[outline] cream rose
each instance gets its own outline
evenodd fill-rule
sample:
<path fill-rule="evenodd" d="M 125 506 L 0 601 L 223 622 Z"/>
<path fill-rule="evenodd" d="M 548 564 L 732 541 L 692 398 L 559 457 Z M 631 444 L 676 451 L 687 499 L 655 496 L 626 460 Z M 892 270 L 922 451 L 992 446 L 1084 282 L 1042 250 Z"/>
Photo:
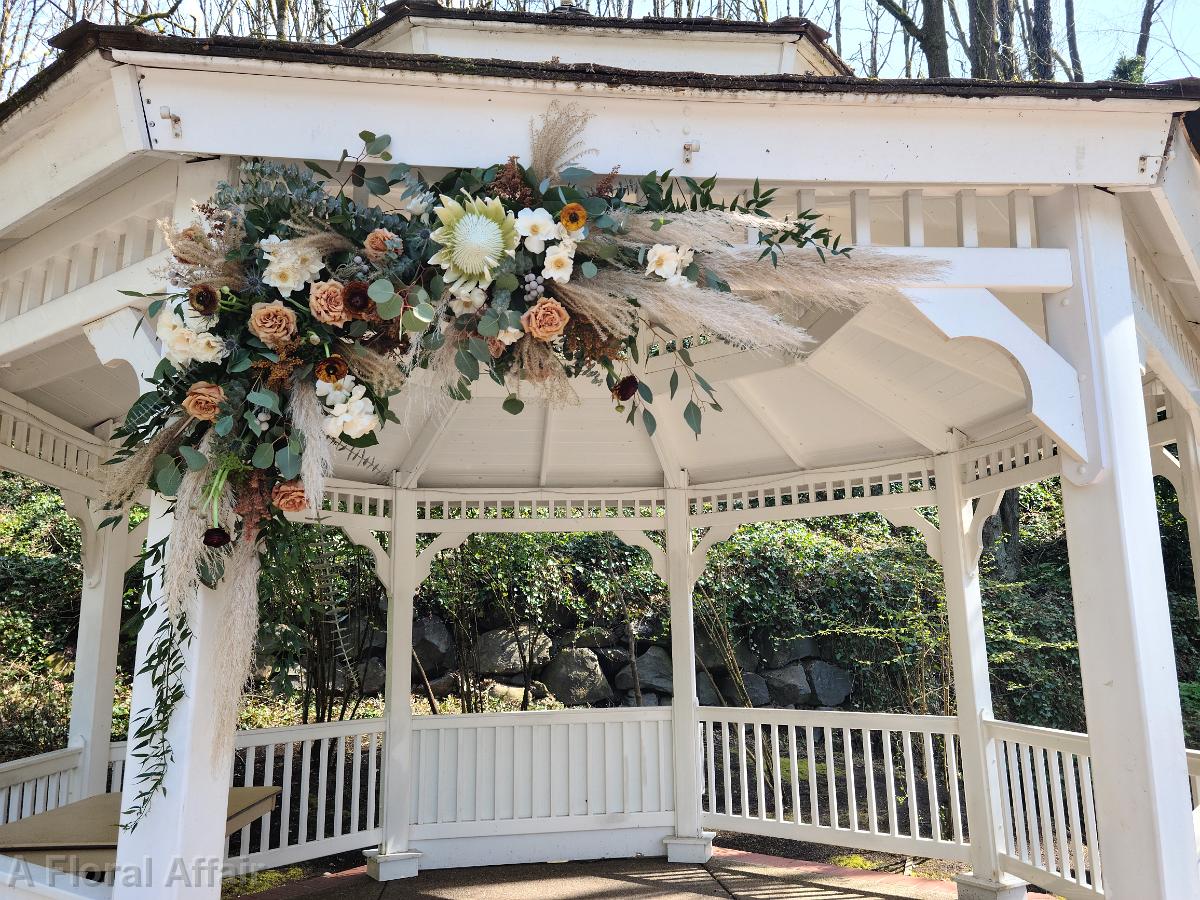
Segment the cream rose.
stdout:
<path fill-rule="evenodd" d="M 560 336 L 571 318 L 565 309 L 557 300 L 544 297 L 522 315 L 521 322 L 525 332 L 542 341 L 549 341 Z"/>
<path fill-rule="evenodd" d="M 226 399 L 223 389 L 219 386 L 206 381 L 198 381 L 189 387 L 187 394 L 180 406 L 191 416 L 201 421 L 214 422 L 218 418 L 220 405 Z"/>
<path fill-rule="evenodd" d="M 310 291 L 309 307 L 315 319 L 324 324 L 341 327 L 353 318 L 345 306 L 345 288 L 340 282 L 332 281 L 312 283 Z"/>
<path fill-rule="evenodd" d="M 296 334 L 297 326 L 296 313 L 278 300 L 270 303 L 256 302 L 252 307 L 249 319 L 249 330 L 265 344 L 274 349 L 286 344 Z"/>
<path fill-rule="evenodd" d="M 272 502 L 277 508 L 286 513 L 293 513 L 300 512 L 307 508 L 307 499 L 300 479 L 278 483 L 272 490 Z"/>
<path fill-rule="evenodd" d="M 396 239 L 397 235 L 386 229 L 376 229 L 369 234 L 364 242 L 364 250 L 369 260 L 374 263 L 381 261 L 388 252 L 387 243 Z"/>

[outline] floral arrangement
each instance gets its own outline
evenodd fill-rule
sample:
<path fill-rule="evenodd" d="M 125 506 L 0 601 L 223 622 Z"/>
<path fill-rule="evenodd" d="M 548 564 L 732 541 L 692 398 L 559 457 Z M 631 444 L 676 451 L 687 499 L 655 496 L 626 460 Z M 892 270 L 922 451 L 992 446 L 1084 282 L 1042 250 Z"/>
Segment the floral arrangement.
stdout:
<path fill-rule="evenodd" d="M 656 173 L 628 182 L 615 170 L 601 177 L 576 165 L 587 116 L 555 105 L 532 131 L 531 165 L 516 158 L 485 168 L 453 170 L 433 183 L 389 157 L 390 138 L 366 132 L 358 155 L 343 154 L 335 173 L 312 161 L 301 167 L 254 160 L 242 165 L 240 183 L 221 186 L 214 197 L 196 206 L 197 222 L 164 226 L 172 259 L 165 274 L 170 288 L 147 303 L 165 352 L 148 392 L 137 400 L 116 436 L 121 442 L 108 478 L 107 501 L 119 507 L 148 487 L 172 500 L 176 521 L 168 548 L 157 548 L 168 616 L 147 664 L 161 694 L 141 726 L 146 752 L 158 765 L 144 767 L 139 813 L 160 787 L 179 645 L 186 640 L 186 608 L 199 583 L 213 584 L 229 571 L 234 595 L 220 661 L 232 684 L 214 714 L 232 722 L 257 633 L 258 547 L 289 514 L 318 514 L 335 450 L 359 455 L 396 416 L 391 401 L 402 390 L 467 399 L 482 376 L 508 387 L 503 409 L 518 415 L 530 393 L 557 404 L 577 402 L 571 381 L 582 376 L 606 385 L 626 419 L 655 431 L 654 394 L 638 373 L 650 345 L 673 356 L 669 392 L 687 391 L 682 417 L 698 437 L 705 410 L 720 410 L 713 388 L 692 363 L 685 338 L 701 334 L 747 348 L 797 355 L 809 340 L 792 311 L 817 305 L 856 306 L 896 274 L 877 261 L 853 268 L 830 266 L 848 252 L 810 213 L 786 220 L 767 215 L 774 193 L 759 186 L 722 203 L 714 195 L 717 183 Z M 808 246 L 815 254 L 783 253 Z"/>

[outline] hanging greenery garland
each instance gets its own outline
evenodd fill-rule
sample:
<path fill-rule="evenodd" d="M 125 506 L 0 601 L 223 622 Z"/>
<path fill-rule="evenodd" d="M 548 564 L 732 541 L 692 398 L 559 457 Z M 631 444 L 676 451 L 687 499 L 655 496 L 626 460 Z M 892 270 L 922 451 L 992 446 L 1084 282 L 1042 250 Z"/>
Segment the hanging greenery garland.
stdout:
<path fill-rule="evenodd" d="M 229 573 L 230 610 L 216 665 L 226 683 L 213 714 L 231 739 L 241 687 L 249 671 L 257 625 L 258 542 L 271 541 L 289 514 L 319 515 L 335 447 L 355 455 L 375 444 L 385 423 L 400 421 L 392 405 L 400 392 L 467 400 L 482 377 L 507 387 L 503 409 L 519 415 L 530 393 L 556 404 L 578 403 L 571 381 L 582 376 L 605 384 L 626 421 L 655 432 L 654 393 L 639 375 L 649 345 L 671 357 L 670 395 L 684 391 L 683 420 L 699 437 L 705 412 L 721 410 L 713 388 L 692 364 L 687 340 L 699 334 L 744 348 L 798 355 L 811 340 L 790 312 L 817 306 L 856 307 L 883 289 L 905 264 L 857 255 L 851 268 L 838 238 L 806 212 L 787 220 L 768 215 L 775 191 L 754 187 L 725 202 L 715 197 L 716 177 L 701 181 L 664 172 L 625 181 L 615 169 L 602 177 L 576 165 L 587 116 L 556 104 L 533 129 L 530 167 L 513 158 L 487 168 L 457 169 L 432 182 L 389 156 L 390 137 L 362 132 L 363 149 L 352 158 L 346 151 L 333 173 L 314 161 L 298 166 L 262 161 L 243 163 L 239 181 L 196 206 L 197 222 L 163 225 L 170 253 L 166 292 L 146 297 L 165 355 L 120 428 L 106 486 L 106 503 L 118 508 L 146 488 L 172 500 L 176 523 L 158 569 L 167 625 L 159 628 L 145 669 L 156 685 L 156 704 L 134 726 L 146 763 L 132 819 L 136 824 L 161 786 L 170 754 L 165 730 L 179 698 L 188 606 L 200 583 L 214 585 Z"/>

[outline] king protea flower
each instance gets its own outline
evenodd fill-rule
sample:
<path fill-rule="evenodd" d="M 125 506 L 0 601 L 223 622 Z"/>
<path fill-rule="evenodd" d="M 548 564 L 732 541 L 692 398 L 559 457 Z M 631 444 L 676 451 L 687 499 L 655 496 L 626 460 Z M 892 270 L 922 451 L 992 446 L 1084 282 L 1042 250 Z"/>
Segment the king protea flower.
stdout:
<path fill-rule="evenodd" d="M 487 199 L 468 197 L 461 203 L 443 194 L 440 205 L 434 211 L 442 225 L 430 235 L 443 248 L 431 257 L 431 262 L 440 265 L 446 272 L 445 279 L 454 293 L 462 294 L 476 287 L 486 287 L 491 283 L 494 271 L 503 257 L 513 255 L 519 239 L 514 215 L 506 211 L 498 198 Z"/>

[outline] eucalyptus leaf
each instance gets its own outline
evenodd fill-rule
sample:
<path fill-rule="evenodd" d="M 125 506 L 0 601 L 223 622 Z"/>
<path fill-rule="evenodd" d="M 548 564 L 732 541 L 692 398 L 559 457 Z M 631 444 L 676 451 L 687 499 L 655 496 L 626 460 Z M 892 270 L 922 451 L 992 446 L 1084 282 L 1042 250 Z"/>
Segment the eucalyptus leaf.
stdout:
<path fill-rule="evenodd" d="M 207 458 L 200 452 L 191 446 L 185 445 L 180 445 L 179 452 L 189 470 L 194 471 L 199 471 L 204 469 L 208 462 Z"/>
<path fill-rule="evenodd" d="M 656 428 L 656 419 L 648 408 L 643 407 L 642 412 L 642 419 L 648 435 L 654 435 Z"/>
<path fill-rule="evenodd" d="M 254 467 L 260 469 L 266 469 L 270 468 L 274 461 L 275 455 L 274 446 L 270 443 L 261 443 L 257 447 L 252 457 L 251 462 Z"/>
<path fill-rule="evenodd" d="M 594 278 L 598 273 L 598 269 L 594 262 L 590 260 L 585 260 L 581 265 L 581 273 L 587 278 Z"/>
<path fill-rule="evenodd" d="M 684 419 L 696 436 L 700 436 L 701 430 L 702 409 L 692 401 L 689 401 L 683 413 Z"/>
<path fill-rule="evenodd" d="M 504 272 L 495 277 L 494 284 L 497 289 L 511 292 L 517 289 L 519 283 L 517 278 L 512 272 Z"/>
<path fill-rule="evenodd" d="M 390 320 L 400 316 L 405 309 L 403 297 L 399 294 L 393 294 L 390 299 L 381 303 L 377 303 L 376 310 L 381 319 Z"/>
<path fill-rule="evenodd" d="M 290 445 L 282 448 L 275 453 L 275 465 L 284 480 L 290 480 L 295 478 L 300 474 L 301 456 L 292 449 Z"/>
<path fill-rule="evenodd" d="M 677 370 L 673 370 L 671 375 L 669 384 L 670 392 L 670 397 L 673 399 L 678 389 L 680 380 Z"/>
<path fill-rule="evenodd" d="M 368 288 L 368 296 L 378 304 L 386 303 L 394 296 L 395 292 L 393 284 L 389 279 L 384 278 L 380 278 L 371 282 Z"/>
<path fill-rule="evenodd" d="M 462 375 L 471 381 L 477 380 L 480 374 L 479 361 L 465 348 L 459 347 L 455 355 L 455 365 Z"/>
<path fill-rule="evenodd" d="M 513 415 L 516 415 L 522 412 L 525 404 L 521 399 L 514 394 L 509 394 L 503 402 L 502 407 L 505 411 Z"/>
<path fill-rule="evenodd" d="M 260 388 L 247 394 L 246 400 L 253 404 L 278 414 L 281 414 L 281 409 L 279 396 L 275 392 L 265 388 Z"/>

